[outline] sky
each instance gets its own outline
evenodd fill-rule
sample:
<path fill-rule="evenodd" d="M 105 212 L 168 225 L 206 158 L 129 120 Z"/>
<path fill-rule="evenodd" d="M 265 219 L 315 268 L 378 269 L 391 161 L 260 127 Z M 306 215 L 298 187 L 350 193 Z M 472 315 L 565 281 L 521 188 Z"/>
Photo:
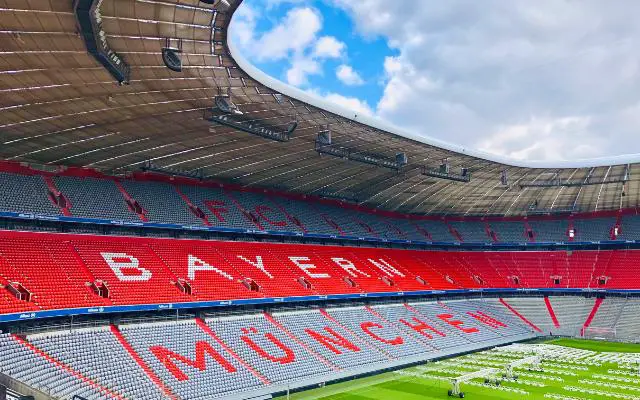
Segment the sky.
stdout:
<path fill-rule="evenodd" d="M 237 12 L 235 29 L 231 34 L 245 58 L 273 77 L 357 112 L 375 117 L 418 134 L 520 160 L 568 160 L 640 153 L 640 24 L 636 23 L 640 2 L 628 0 L 508 0 L 246 0 Z"/>

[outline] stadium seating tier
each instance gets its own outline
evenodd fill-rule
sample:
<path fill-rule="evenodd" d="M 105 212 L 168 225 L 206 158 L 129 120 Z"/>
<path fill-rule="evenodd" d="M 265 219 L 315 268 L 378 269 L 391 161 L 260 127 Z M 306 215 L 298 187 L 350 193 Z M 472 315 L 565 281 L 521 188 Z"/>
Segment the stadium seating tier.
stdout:
<path fill-rule="evenodd" d="M 88 176 L 84 177 L 59 175 L 23 175 L 0 171 L 0 212 L 20 213 L 57 217 L 61 215 L 74 218 L 122 221 L 127 223 L 144 222 L 201 229 L 214 228 L 244 231 L 266 231 L 292 235 L 315 234 L 343 237 L 407 241 L 481 243 L 504 242 L 562 242 L 626 240 L 640 237 L 637 210 L 628 210 L 620 215 L 600 214 L 573 217 L 531 217 L 525 219 L 477 218 L 453 218 L 446 219 L 380 212 L 333 201 L 315 199 L 287 194 L 226 187 L 210 183 L 184 182 L 156 176 L 128 179 Z"/>
<path fill-rule="evenodd" d="M 497 312 L 495 307 L 483 301 L 463 302 L 410 305 L 391 304 L 381 308 L 351 307 L 224 316 L 207 316 L 201 319 L 126 324 L 54 331 L 23 336 L 4 334 L 0 336 L 0 370 L 15 379 L 62 398 L 69 398 L 77 394 L 88 400 L 109 399 L 167 399 L 202 400 L 215 398 L 242 399 L 284 390 L 289 387 L 304 386 L 461 352 L 470 351 L 533 337 L 535 333 L 518 319 L 505 313 Z"/>
<path fill-rule="evenodd" d="M 510 252 L 432 251 L 353 247 L 125 237 L 0 231 L 0 277 L 3 283 L 1 309 L 3 313 L 111 305 L 157 304 L 189 302 L 343 294 L 359 294 L 481 288 L 549 288 L 636 289 L 640 287 L 640 281 L 633 269 L 640 259 L 640 250 L 544 251 Z M 17 289 L 30 293 L 30 298 L 16 297 Z"/>

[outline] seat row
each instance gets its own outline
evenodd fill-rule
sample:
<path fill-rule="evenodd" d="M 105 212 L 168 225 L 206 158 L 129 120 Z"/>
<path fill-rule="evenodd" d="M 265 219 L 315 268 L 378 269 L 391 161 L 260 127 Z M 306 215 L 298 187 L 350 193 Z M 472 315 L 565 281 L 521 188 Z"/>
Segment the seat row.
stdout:
<path fill-rule="evenodd" d="M 136 222 L 144 221 L 185 226 L 209 226 L 247 230 L 278 231 L 296 234 L 311 233 L 335 236 L 363 237 L 387 240 L 401 240 L 447 242 L 536 242 L 625 240 L 640 238 L 640 216 L 626 214 L 620 218 L 609 216 L 581 219 L 543 219 L 532 217 L 527 221 L 520 219 L 491 220 L 469 219 L 426 219 L 397 214 L 374 213 L 333 202 L 287 197 L 281 195 L 235 190 L 210 185 L 178 184 L 157 181 L 121 180 L 91 177 L 23 175 L 0 172 L 0 211 L 49 215 L 65 215 L 74 217 Z"/>
<path fill-rule="evenodd" d="M 271 393 L 290 387 L 302 386 L 386 368 L 530 338 L 537 335 L 522 322 L 495 306 L 480 300 L 366 306 L 259 313 L 234 316 L 212 315 L 180 321 L 139 323 L 32 334 L 25 337 L 6 335 L 0 336 L 0 371 L 35 388 L 65 399 L 77 394 L 89 400 L 110 398 L 151 400 L 164 399 L 204 400 L 214 398 L 248 398 L 260 393 Z"/>
<path fill-rule="evenodd" d="M 487 303 L 518 317 L 523 322 L 541 334 L 601 338 L 629 342 L 640 343 L 640 298 L 634 297 L 609 297 L 602 299 L 573 296 L 552 296 L 548 297 L 511 297 L 499 299 L 486 299 Z"/>
<path fill-rule="evenodd" d="M 640 262 L 640 250 L 548 251 L 507 252 L 431 251 L 309 245 L 101 236 L 7 231 L 0 231 L 0 313 L 7 313 L 39 310 L 116 305 L 157 304 L 222 300 L 273 298 L 320 295 L 346 294 L 487 288 L 595 288 L 640 289 L 640 278 L 634 269 Z"/>

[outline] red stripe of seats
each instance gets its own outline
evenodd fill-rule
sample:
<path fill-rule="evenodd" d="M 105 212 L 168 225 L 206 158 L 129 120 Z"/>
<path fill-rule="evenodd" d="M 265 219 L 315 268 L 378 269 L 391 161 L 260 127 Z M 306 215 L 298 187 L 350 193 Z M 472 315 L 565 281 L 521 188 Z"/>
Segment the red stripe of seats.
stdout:
<path fill-rule="evenodd" d="M 146 374 L 159 388 L 167 397 L 173 400 L 177 400 L 179 399 L 172 391 L 155 373 L 135 350 L 122 334 L 116 325 L 111 325 L 111 331 L 120 343 Z"/>
<path fill-rule="evenodd" d="M 536 331 L 538 332 L 542 332 L 542 330 L 529 320 L 521 314 L 514 308 L 509 304 L 502 297 L 498 300 L 510 311 L 524 322 L 530 326 Z"/>
<path fill-rule="evenodd" d="M 548 296 L 545 296 L 544 299 L 545 304 L 551 318 L 555 327 L 559 329 L 560 325 L 555 313 Z"/>

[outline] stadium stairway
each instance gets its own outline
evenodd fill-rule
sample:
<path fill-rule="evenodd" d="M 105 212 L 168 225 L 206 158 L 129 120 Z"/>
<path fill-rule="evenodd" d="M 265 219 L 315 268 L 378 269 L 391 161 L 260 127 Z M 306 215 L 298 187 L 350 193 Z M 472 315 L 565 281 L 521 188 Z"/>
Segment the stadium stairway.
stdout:
<path fill-rule="evenodd" d="M 605 298 L 599 297 L 595 299 L 595 301 L 592 309 L 584 323 L 581 330 L 581 336 L 585 336 L 585 331 L 590 327 L 604 299 Z"/>
<path fill-rule="evenodd" d="M 505 299 L 501 298 L 499 300 L 502 305 L 503 305 L 511 312 L 525 323 L 535 330 L 537 332 L 542 333 L 542 330 L 532 322 L 525 317 L 509 304 L 508 303 Z"/>
<path fill-rule="evenodd" d="M 545 296 L 544 299 L 545 305 L 551 319 L 555 328 L 560 328 L 560 324 L 554 310 L 552 305 L 548 296 Z"/>
<path fill-rule="evenodd" d="M 53 204 L 60 208 L 61 213 L 65 216 L 72 216 L 70 209 L 72 205 L 63 193 L 57 188 L 55 183 L 50 176 L 45 176 L 44 179 L 48 189 L 48 194 L 49 198 Z"/>

